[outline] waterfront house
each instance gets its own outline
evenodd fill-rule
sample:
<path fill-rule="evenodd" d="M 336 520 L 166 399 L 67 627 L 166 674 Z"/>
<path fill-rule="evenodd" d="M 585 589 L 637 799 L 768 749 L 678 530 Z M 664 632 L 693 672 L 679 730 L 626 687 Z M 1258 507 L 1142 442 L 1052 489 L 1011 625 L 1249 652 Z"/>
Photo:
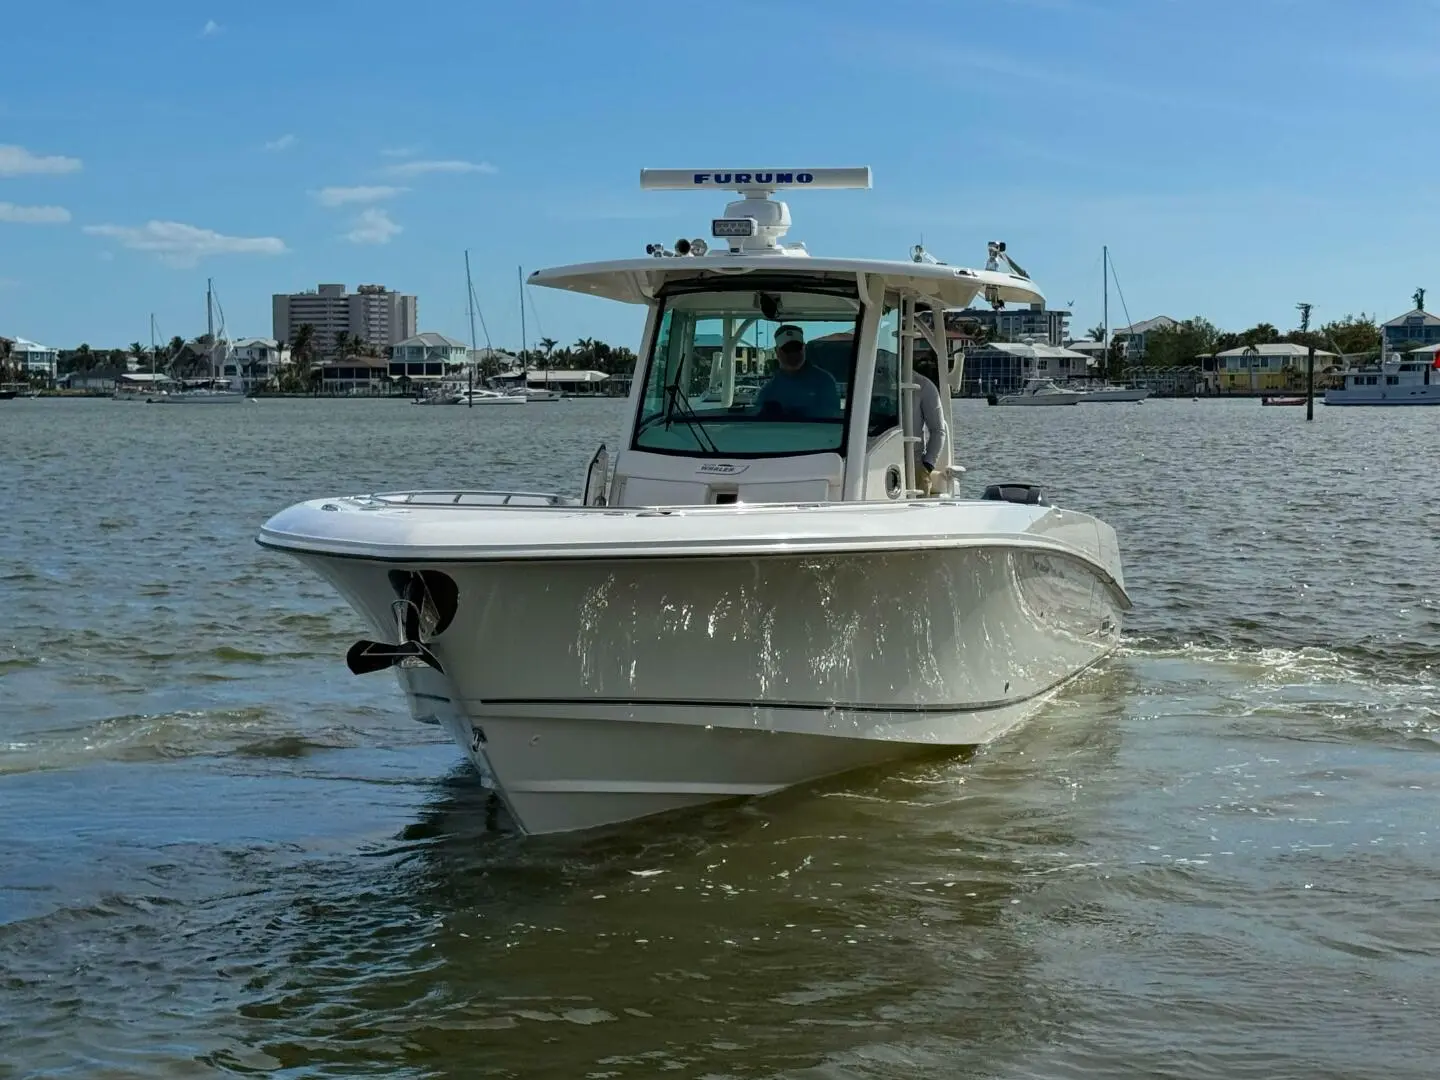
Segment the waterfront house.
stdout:
<path fill-rule="evenodd" d="M 1215 375 L 1220 393 L 1298 390 L 1304 388 L 1308 348 L 1304 345 L 1287 342 L 1276 342 L 1233 348 L 1215 354 Z M 1319 374 L 1339 358 L 1335 353 L 1316 349 L 1315 371 Z"/>
<path fill-rule="evenodd" d="M 606 393 L 606 385 L 610 378 L 606 373 L 593 370 L 569 370 L 559 369 L 545 370 L 532 368 L 523 372 L 515 371 L 496 376 L 492 381 L 499 389 L 517 389 L 522 379 L 528 389 L 548 389 L 562 392 L 568 396 L 598 396 Z"/>
<path fill-rule="evenodd" d="M 469 358 L 470 349 L 464 343 L 435 332 L 424 332 L 402 340 L 391 347 L 388 368 L 389 375 L 395 379 L 406 377 L 412 380 L 438 381 L 446 375 L 463 369 Z"/>
<path fill-rule="evenodd" d="M 754 343 L 740 341 L 734 347 L 735 370 L 737 375 L 752 375 L 760 373 L 762 361 L 771 354 L 770 348 L 763 348 Z M 698 362 L 703 369 L 712 367 L 723 352 L 724 339 L 722 334 L 695 334 L 693 348 L 694 362 Z"/>
<path fill-rule="evenodd" d="M 1178 321 L 1166 315 L 1160 315 L 1125 327 L 1113 328 L 1111 332 L 1112 341 L 1119 342 L 1122 354 L 1128 365 L 1142 366 L 1146 350 L 1148 335 L 1158 330 L 1171 330 L 1179 325 Z"/>
<path fill-rule="evenodd" d="M 241 376 L 246 391 L 273 384 L 278 381 L 282 368 L 290 363 L 292 359 L 289 346 L 270 338 L 253 337 L 240 339 L 230 343 L 230 353 L 224 365 L 223 375 L 227 377 Z"/>
<path fill-rule="evenodd" d="M 56 378 L 59 356 L 58 350 L 18 336 L 13 341 L 10 351 L 10 365 L 22 379 L 41 378 L 51 382 Z"/>
<path fill-rule="evenodd" d="M 378 395 L 388 393 L 388 371 L 392 362 L 378 358 L 351 355 L 319 365 L 319 388 L 321 393 L 333 395 Z"/>
<path fill-rule="evenodd" d="M 1440 345 L 1440 317 L 1418 307 L 1384 323 L 1381 327 L 1383 353 L 1387 356 L 1392 353 L 1412 351 L 1415 347 Z"/>
<path fill-rule="evenodd" d="M 126 373 L 124 369 L 114 366 L 106 366 L 68 372 L 55 380 L 55 385 L 60 388 L 97 395 L 112 393 Z"/>
<path fill-rule="evenodd" d="M 1065 348 L 1082 354 L 1092 359 L 1095 367 L 1104 368 L 1105 343 L 1101 341 L 1085 340 L 1076 340 L 1063 343 Z"/>

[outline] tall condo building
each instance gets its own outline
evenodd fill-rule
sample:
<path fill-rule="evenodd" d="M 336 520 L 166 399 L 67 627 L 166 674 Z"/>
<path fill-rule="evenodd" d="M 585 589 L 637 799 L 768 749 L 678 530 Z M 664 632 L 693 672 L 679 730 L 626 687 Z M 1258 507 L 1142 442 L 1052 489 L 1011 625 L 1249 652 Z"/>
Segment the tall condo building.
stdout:
<path fill-rule="evenodd" d="M 355 293 L 347 293 L 344 284 L 320 284 L 316 290 L 292 294 L 274 294 L 272 336 L 278 341 L 292 343 L 302 323 L 314 326 L 314 349 L 319 356 L 328 356 L 333 353 L 337 334 L 343 332 L 376 346 L 390 346 L 415 335 L 417 300 L 416 296 L 396 293 L 381 285 L 360 285 Z"/>

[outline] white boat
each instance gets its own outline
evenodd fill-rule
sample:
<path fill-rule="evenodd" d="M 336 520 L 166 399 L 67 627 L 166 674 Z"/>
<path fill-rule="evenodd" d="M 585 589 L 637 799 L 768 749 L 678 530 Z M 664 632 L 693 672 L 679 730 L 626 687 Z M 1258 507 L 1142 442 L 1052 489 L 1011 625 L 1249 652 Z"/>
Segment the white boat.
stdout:
<path fill-rule="evenodd" d="M 914 262 L 811 257 L 802 246 L 782 244 L 791 216 L 772 196 L 782 189 L 870 187 L 869 169 L 752 172 L 644 170 L 642 188 L 740 192 L 711 227 L 719 252 L 697 239 L 636 257 L 536 271 L 530 283 L 645 306 L 647 313 L 621 450 L 597 450 L 578 499 L 552 494 L 447 490 L 335 497 L 299 503 L 267 520 L 256 539 L 327 579 L 375 630 L 346 655 L 354 673 L 394 668 L 415 719 L 444 726 L 526 833 L 579 830 L 728 798 L 756 795 L 924 750 L 981 744 L 1003 733 L 1115 646 L 1128 601 L 1114 529 L 1087 513 L 1053 507 L 1029 484 L 992 484 L 979 499 L 960 498 L 951 437 L 935 472 L 946 495 L 922 497 L 914 459 L 913 352 L 917 336 L 931 343 L 942 385 L 951 383 L 950 355 L 930 313 L 971 305 L 1044 302 L 1040 289 L 1023 274 Z M 767 343 L 782 338 L 784 362 L 748 406 L 733 400 L 736 345 L 754 328 Z M 721 364 L 722 401 L 702 403 L 712 364 Z M 724 345 L 702 352 L 692 347 L 699 334 Z"/>
<path fill-rule="evenodd" d="M 460 404 L 483 405 L 519 405 L 525 403 L 525 398 L 521 396 L 490 389 L 478 388 L 464 391 L 459 396 Z"/>
<path fill-rule="evenodd" d="M 243 380 L 239 374 L 228 380 L 223 377 L 224 361 L 230 354 L 230 342 L 225 338 L 222 315 L 221 330 L 218 339 L 215 331 L 213 281 L 207 278 L 207 334 L 211 376 L 205 385 L 191 387 L 154 396 L 148 399 L 152 403 L 187 405 L 217 405 L 245 403 L 249 399 L 243 388 Z"/>
<path fill-rule="evenodd" d="M 522 401 L 533 402 L 546 402 L 562 400 L 563 394 L 558 391 L 525 386 L 510 391 L 508 395 Z"/>
<path fill-rule="evenodd" d="M 1079 403 L 1083 395 L 1073 390 L 1062 389 L 1053 380 L 1044 378 L 1032 378 L 1027 380 L 1022 390 L 1018 393 L 998 395 L 990 394 L 987 399 L 991 405 L 1014 406 L 1046 406 L 1073 405 Z"/>
<path fill-rule="evenodd" d="M 1149 397 L 1151 392 L 1149 388 L 1139 387 L 1125 387 L 1108 384 L 1104 384 L 1093 388 L 1073 385 L 1066 388 L 1080 393 L 1080 403 L 1091 402 L 1139 402 Z"/>
<path fill-rule="evenodd" d="M 1411 354 L 1405 357 L 1394 356 L 1378 364 L 1368 366 L 1346 373 L 1344 388 L 1325 390 L 1323 401 L 1328 406 L 1393 406 L 1440 405 L 1440 358 L 1430 359 Z M 1422 350 L 1422 355 L 1433 354 L 1434 350 Z"/>

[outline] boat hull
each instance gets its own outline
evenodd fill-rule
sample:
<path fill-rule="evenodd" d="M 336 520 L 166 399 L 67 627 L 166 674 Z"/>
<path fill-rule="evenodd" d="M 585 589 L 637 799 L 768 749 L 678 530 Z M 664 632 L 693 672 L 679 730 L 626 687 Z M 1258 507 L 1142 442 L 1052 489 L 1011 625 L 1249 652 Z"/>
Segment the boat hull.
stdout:
<path fill-rule="evenodd" d="M 231 405 L 240 404 L 253 400 L 240 393 L 223 393 L 189 395 L 182 393 L 172 394 L 150 398 L 149 402 L 176 405 Z"/>
<path fill-rule="evenodd" d="M 1039 706 L 1048 694 L 1111 651 L 1118 637 L 1125 593 L 1083 557 L 998 543 L 991 545 L 897 551 L 658 558 L 504 560 L 424 563 L 454 580 L 459 601 L 452 622 L 428 643 L 444 670 L 396 669 L 415 719 L 442 724 L 504 801 L 525 832 L 548 833 L 589 828 L 722 799 L 756 795 L 931 748 L 973 746 L 999 736 Z M 290 551 L 333 585 L 383 638 L 394 638 L 392 561 Z"/>
<path fill-rule="evenodd" d="M 1080 403 L 1115 402 L 1138 402 L 1147 399 L 1150 395 L 1150 390 L 1146 388 L 1118 388 L 1107 390 L 1081 391 Z"/>
<path fill-rule="evenodd" d="M 1013 395 L 992 396 L 989 403 L 1000 406 L 1039 407 L 1075 405 L 1082 401 L 1082 394 L 1065 392 L 1059 394 Z"/>
<path fill-rule="evenodd" d="M 1328 406 L 1374 406 L 1378 407 L 1440 405 L 1440 382 L 1410 386 L 1380 387 L 1358 389 L 1326 390 L 1323 401 Z"/>

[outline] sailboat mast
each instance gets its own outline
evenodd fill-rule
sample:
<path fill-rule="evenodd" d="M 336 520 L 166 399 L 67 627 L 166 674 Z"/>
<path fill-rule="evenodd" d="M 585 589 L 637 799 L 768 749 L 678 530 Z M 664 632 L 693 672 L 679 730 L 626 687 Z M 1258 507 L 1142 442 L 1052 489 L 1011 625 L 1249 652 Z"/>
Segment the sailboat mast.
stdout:
<path fill-rule="evenodd" d="M 517 265 L 517 281 L 519 285 L 521 327 L 522 337 L 522 347 L 521 351 L 522 367 L 526 362 L 526 351 L 527 353 L 525 314 L 523 268 Z"/>
<path fill-rule="evenodd" d="M 210 371 L 212 382 L 215 377 L 215 349 L 213 311 L 213 279 L 207 278 L 207 294 L 206 298 L 207 312 L 207 342 L 209 351 Z"/>
<path fill-rule="evenodd" d="M 1102 318 L 1104 351 L 1102 369 L 1108 377 L 1109 371 L 1110 347 L 1110 333 L 1108 321 L 1108 281 L 1109 277 L 1108 264 L 1108 245 L 1102 247 L 1102 270 L 1103 314 Z"/>
<path fill-rule="evenodd" d="M 474 407 L 473 394 L 475 382 L 475 354 L 478 350 L 475 331 L 474 300 L 473 289 L 469 259 L 467 249 L 464 254 L 466 271 L 467 293 L 467 305 L 469 316 L 471 347 L 470 362 L 467 366 L 468 370 L 468 385 L 471 392 L 467 399 L 467 407 Z"/>

